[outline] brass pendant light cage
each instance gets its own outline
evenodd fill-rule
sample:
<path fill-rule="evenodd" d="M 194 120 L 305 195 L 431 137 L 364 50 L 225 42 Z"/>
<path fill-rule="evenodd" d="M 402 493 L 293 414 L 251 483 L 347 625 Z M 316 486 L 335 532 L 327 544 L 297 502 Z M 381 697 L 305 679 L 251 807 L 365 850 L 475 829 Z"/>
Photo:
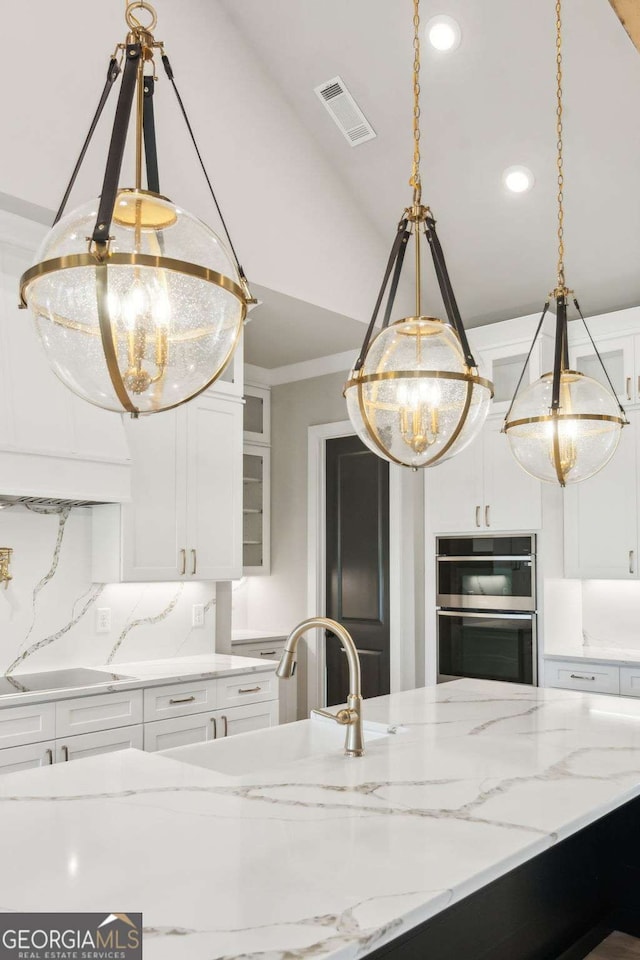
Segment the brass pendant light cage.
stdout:
<path fill-rule="evenodd" d="M 557 147 L 557 231 L 558 253 L 556 287 L 546 302 L 503 426 L 515 458 L 527 472 L 538 479 L 564 486 L 590 478 L 607 464 L 617 449 L 622 428 L 629 423 L 624 408 L 618 400 L 611 380 L 575 296 L 567 287 L 565 278 L 563 121 L 562 22 L 561 0 L 556 0 L 556 125 Z M 607 385 L 570 368 L 568 346 L 567 309 L 569 298 L 582 320 Z M 529 363 L 552 299 L 556 302 L 554 366 L 552 372 L 547 373 L 526 388 L 521 389 Z"/>
<path fill-rule="evenodd" d="M 146 0 L 127 3 L 126 18 L 129 31 L 125 43 L 118 44 L 110 61 L 104 90 L 53 226 L 37 254 L 37 263 L 23 274 L 20 285 L 21 305 L 32 311 L 39 337 L 54 372 L 78 396 L 103 408 L 136 416 L 169 409 L 184 403 L 212 385 L 230 362 L 240 337 L 248 305 L 254 302 L 200 153 L 163 44 L 153 38 L 157 13 Z M 153 101 L 155 89 L 155 57 L 159 55 L 172 87 L 226 234 L 226 245 L 209 227 L 160 194 Z M 65 208 L 107 99 L 119 76 L 121 82 L 101 195 L 66 215 Z M 123 188 L 119 178 L 135 100 L 135 186 Z M 146 190 L 143 186 L 143 164 L 146 169 Z"/>
<path fill-rule="evenodd" d="M 410 184 L 413 188 L 413 202 L 401 217 L 374 310 L 360 353 L 344 389 L 349 416 L 359 437 L 377 455 L 396 464 L 417 468 L 434 466 L 458 453 L 476 437 L 485 421 L 493 394 L 493 384 L 480 375 L 464 328 L 431 211 L 422 202 L 420 139 L 420 25 L 419 0 L 414 0 L 413 126 L 414 152 Z M 416 283 L 415 292 L 416 314 L 390 323 L 409 239 L 414 241 Z M 430 251 L 448 322 L 422 314 L 422 259 L 423 237 Z M 373 333 L 384 303 L 381 331 L 375 337 Z"/>

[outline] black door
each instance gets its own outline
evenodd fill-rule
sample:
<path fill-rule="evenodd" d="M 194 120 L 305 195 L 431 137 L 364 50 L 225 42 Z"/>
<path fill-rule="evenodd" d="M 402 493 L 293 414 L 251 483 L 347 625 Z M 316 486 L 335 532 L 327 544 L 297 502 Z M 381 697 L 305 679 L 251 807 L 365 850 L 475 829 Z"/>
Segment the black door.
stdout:
<path fill-rule="evenodd" d="M 370 452 L 356 436 L 328 440 L 326 446 L 326 615 L 343 624 L 351 634 L 360 653 L 363 696 L 367 698 L 390 693 L 389 625 L 389 464 Z M 346 657 L 338 640 L 329 634 L 326 639 L 326 666 L 327 706 L 344 703 L 348 693 L 348 673 Z"/>

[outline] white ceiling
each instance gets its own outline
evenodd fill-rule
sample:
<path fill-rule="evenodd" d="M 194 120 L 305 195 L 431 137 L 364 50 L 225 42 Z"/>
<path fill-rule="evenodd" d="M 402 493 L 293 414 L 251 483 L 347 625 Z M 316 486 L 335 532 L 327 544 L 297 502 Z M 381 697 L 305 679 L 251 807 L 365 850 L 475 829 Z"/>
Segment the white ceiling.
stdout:
<path fill-rule="evenodd" d="M 411 154 L 411 0 L 158 0 L 158 37 L 164 39 L 247 272 L 256 283 L 272 291 L 248 327 L 247 344 L 252 362 L 272 366 L 345 350 L 359 330 L 340 316 L 367 321 L 399 215 L 411 197 L 407 183 Z M 469 325 L 530 313 L 538 308 L 555 281 L 555 98 L 554 0 L 423 0 L 423 20 L 445 11 L 462 25 L 462 46 L 448 57 L 423 48 L 423 146 L 425 197 L 435 213 L 462 312 Z M 577 0 L 565 4 L 565 133 L 567 278 L 589 314 L 640 303 L 640 192 L 640 127 L 636 119 L 640 85 L 640 58 L 606 0 Z M 0 108 L 5 136 L 0 161 L 0 194 L 53 210 L 56 206 L 95 105 L 111 48 L 123 35 L 123 3 L 87 4 L 85 0 L 30 0 L 29 58 L 24 60 L 21 43 L 5 43 L 0 73 L 4 95 Z M 213 222 L 208 200 L 162 75 L 158 99 L 162 188 L 185 206 Z M 339 73 L 377 131 L 378 139 L 351 149 L 317 100 L 312 88 Z M 98 192 L 108 134 L 103 126 L 75 196 L 77 202 Z M 504 167 L 514 164 L 529 165 L 537 178 L 533 192 L 522 196 L 507 195 L 500 180 Z M 22 36 L 25 27 L 23 5 L 6 4 L 2 14 L 5 37 Z M 335 315 L 325 325 L 300 300 Z M 442 310 L 430 283 L 426 306 Z"/>

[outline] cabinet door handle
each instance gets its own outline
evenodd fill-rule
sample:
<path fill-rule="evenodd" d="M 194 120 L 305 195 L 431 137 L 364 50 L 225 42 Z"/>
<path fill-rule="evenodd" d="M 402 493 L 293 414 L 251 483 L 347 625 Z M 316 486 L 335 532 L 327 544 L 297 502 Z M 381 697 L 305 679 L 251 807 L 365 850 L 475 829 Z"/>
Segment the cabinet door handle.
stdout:
<path fill-rule="evenodd" d="M 192 695 L 187 697 L 181 698 L 170 698 L 169 702 L 171 706 L 172 705 L 176 705 L 181 704 L 190 703 L 195 701 L 196 697 Z"/>
<path fill-rule="evenodd" d="M 61 749 L 64 763 L 69 761 L 69 752 L 68 748 L 65 744 Z"/>
<path fill-rule="evenodd" d="M 191 549 L 192 565 L 192 570 L 191 572 L 192 576 L 195 576 L 197 572 L 197 554 L 196 549 Z"/>
<path fill-rule="evenodd" d="M 575 674 L 572 673 L 570 676 L 571 679 L 583 680 L 588 681 L 595 681 L 597 676 L 591 676 Z"/>
<path fill-rule="evenodd" d="M 633 549 L 629 551 L 629 573 L 634 575 L 635 569 L 635 552 Z"/>
<path fill-rule="evenodd" d="M 481 506 L 477 505 L 475 509 L 475 523 L 477 528 L 480 528 L 481 524 Z"/>
<path fill-rule="evenodd" d="M 246 694 L 255 693 L 261 691 L 261 686 L 257 686 L 252 688 L 239 688 L 238 693 L 241 694 Z"/>
<path fill-rule="evenodd" d="M 47 749 L 45 752 L 45 757 L 46 755 L 48 765 L 53 765 L 54 760 L 53 759 L 53 753 L 52 749 Z"/>
<path fill-rule="evenodd" d="M 217 721 L 215 717 L 211 717 L 211 718 L 213 737 L 214 740 L 217 739 Z"/>
<path fill-rule="evenodd" d="M 486 505 L 485 508 L 485 523 L 486 527 L 490 527 L 491 526 L 490 519 L 490 505 Z"/>
<path fill-rule="evenodd" d="M 631 377 L 627 377 L 626 380 L 626 392 L 627 398 L 629 401 L 632 399 L 631 394 Z M 640 377 L 639 380 L 640 382 Z"/>
<path fill-rule="evenodd" d="M 186 572 L 186 551 L 183 547 L 180 551 L 181 561 L 180 576 L 184 576 Z"/>
<path fill-rule="evenodd" d="M 224 715 L 220 718 L 223 720 L 224 724 L 224 730 L 223 737 L 227 737 L 228 733 L 228 722 L 227 717 L 228 716 Z"/>
<path fill-rule="evenodd" d="M 276 655 L 276 651 L 274 650 L 272 651 L 260 651 L 259 656 L 264 657 L 274 656 Z"/>

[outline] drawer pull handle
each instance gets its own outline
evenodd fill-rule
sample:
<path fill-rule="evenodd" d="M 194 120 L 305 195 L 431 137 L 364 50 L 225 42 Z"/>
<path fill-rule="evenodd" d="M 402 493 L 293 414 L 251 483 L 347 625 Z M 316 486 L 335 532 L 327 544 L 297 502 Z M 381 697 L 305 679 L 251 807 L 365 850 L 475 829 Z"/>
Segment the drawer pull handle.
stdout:
<path fill-rule="evenodd" d="M 635 569 L 635 552 L 633 549 L 629 551 L 629 573 L 634 575 Z"/>
<path fill-rule="evenodd" d="M 252 688 L 239 688 L 238 693 L 241 694 L 245 694 L 256 693 L 262 690 L 261 686 L 257 686 Z"/>
<path fill-rule="evenodd" d="M 224 722 L 224 732 L 223 736 L 227 738 L 228 732 L 228 723 L 227 716 L 223 714 L 221 718 Z"/>
<path fill-rule="evenodd" d="M 182 548 L 180 551 L 181 558 L 181 562 L 180 575 L 184 576 L 186 572 L 186 549 Z"/>
<path fill-rule="evenodd" d="M 181 698 L 170 698 L 169 704 L 174 705 L 189 703 L 194 702 L 196 698 L 192 694 L 192 696 Z"/>
<path fill-rule="evenodd" d="M 69 761 L 69 751 L 67 746 L 66 745 L 61 747 L 63 759 L 64 763 Z"/>
<path fill-rule="evenodd" d="M 272 651 L 262 651 L 258 654 L 262 657 L 266 657 L 273 656 L 277 655 L 275 650 Z"/>
<path fill-rule="evenodd" d="M 211 717 L 211 718 L 213 737 L 214 740 L 217 739 L 217 722 L 215 717 Z"/>
<path fill-rule="evenodd" d="M 53 765 L 54 760 L 53 759 L 53 753 L 52 749 L 47 749 L 45 752 L 45 757 L 46 755 L 48 765 Z"/>
<path fill-rule="evenodd" d="M 595 681 L 597 677 L 593 675 L 591 676 L 575 674 L 571 673 L 570 678 L 573 679 L 591 681 Z"/>

